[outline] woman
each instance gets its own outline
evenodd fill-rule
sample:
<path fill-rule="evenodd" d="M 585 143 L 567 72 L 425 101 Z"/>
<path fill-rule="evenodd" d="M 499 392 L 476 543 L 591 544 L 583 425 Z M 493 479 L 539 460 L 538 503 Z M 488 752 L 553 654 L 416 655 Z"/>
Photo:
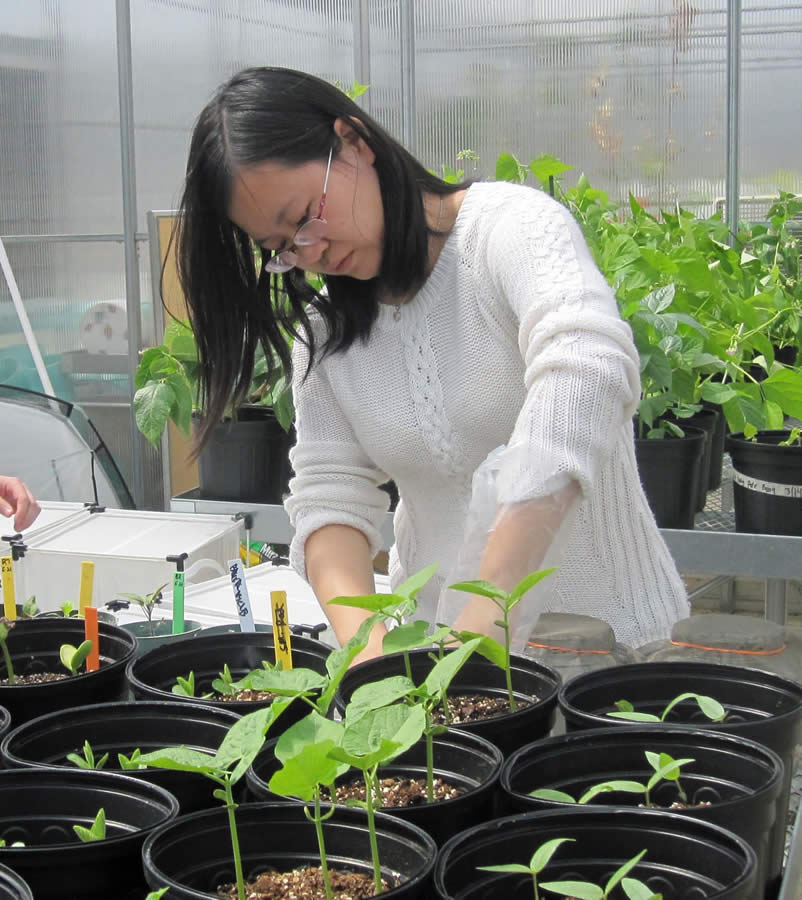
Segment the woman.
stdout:
<path fill-rule="evenodd" d="M 292 356 L 298 440 L 291 457 L 295 472 L 286 506 L 295 529 L 290 561 L 313 587 L 341 642 L 350 637 L 366 613 L 326 604 L 335 596 L 374 592 L 372 561 L 388 499 L 378 486 L 392 477 L 400 492 L 390 569 L 393 585 L 432 562 L 440 563 L 439 575 L 420 595 L 422 618 L 435 619 L 439 590 L 461 556 L 475 475 L 492 450 L 506 446 L 497 465 L 492 522 L 471 574 L 510 589 L 522 576 L 554 559 L 561 561 L 548 595 L 524 602 L 520 637 L 544 608 L 595 615 L 610 622 L 620 640 L 636 645 L 668 635 L 672 623 L 688 614 L 684 587 L 647 506 L 636 471 L 631 421 L 639 393 L 639 363 L 630 333 L 569 212 L 538 190 L 504 183 L 448 185 L 430 173 L 337 88 L 304 73 L 272 67 L 242 71 L 219 89 L 198 118 L 191 145 L 178 239 L 179 269 L 200 351 L 206 420 L 201 442 L 228 403 L 242 398 L 250 378 L 254 348 L 261 340 L 289 366 L 286 333 L 296 334 Z M 459 627 L 491 631 L 497 610 L 485 598 L 463 596 L 466 606 L 453 614 Z M 384 629 L 376 628 L 363 658 L 379 653 Z M 327 289 L 316 294 L 304 273 L 320 273 Z M 261 271 L 254 271 L 252 242 L 263 248 Z"/>

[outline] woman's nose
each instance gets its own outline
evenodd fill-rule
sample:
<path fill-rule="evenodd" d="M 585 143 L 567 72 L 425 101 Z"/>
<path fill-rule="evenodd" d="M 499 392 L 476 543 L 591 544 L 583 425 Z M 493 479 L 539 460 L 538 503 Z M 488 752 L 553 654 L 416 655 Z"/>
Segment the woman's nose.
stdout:
<path fill-rule="evenodd" d="M 294 249 L 301 268 L 306 268 L 310 267 L 319 261 L 323 253 L 328 247 L 328 242 L 324 239 L 313 244 L 297 246 Z"/>

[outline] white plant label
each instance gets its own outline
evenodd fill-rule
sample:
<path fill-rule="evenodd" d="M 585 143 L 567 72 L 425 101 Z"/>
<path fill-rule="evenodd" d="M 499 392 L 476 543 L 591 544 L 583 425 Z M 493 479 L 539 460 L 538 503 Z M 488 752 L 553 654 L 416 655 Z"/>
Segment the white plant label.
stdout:
<path fill-rule="evenodd" d="M 241 632 L 254 633 L 256 629 L 246 581 L 244 568 L 240 559 L 228 560 L 228 566 L 234 599 L 236 609 L 239 619 Z"/>
<path fill-rule="evenodd" d="M 776 496 L 781 498 L 802 499 L 802 485 L 795 485 L 775 483 L 765 481 L 747 476 L 733 469 L 733 482 L 748 490 L 759 493 L 769 495 Z"/>

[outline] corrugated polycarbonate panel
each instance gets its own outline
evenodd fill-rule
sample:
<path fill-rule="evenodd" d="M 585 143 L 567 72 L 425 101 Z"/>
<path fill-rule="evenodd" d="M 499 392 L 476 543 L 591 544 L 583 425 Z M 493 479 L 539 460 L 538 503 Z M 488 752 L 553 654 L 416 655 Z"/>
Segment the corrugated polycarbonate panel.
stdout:
<path fill-rule="evenodd" d="M 148 209 L 175 209 L 180 194 L 191 130 L 197 115 L 219 84 L 243 67 L 264 65 L 283 66 L 307 71 L 346 86 L 351 85 L 353 70 L 351 0 L 239 0 L 131 0 L 134 68 L 138 209 L 140 228 L 144 231 Z"/>
<path fill-rule="evenodd" d="M 726 53 L 726 6 L 719 0 L 582 0 L 568 4 L 558 0 L 461 0 L 429 0 L 416 4 L 419 145 L 421 154 L 431 167 L 456 166 L 456 153 L 469 148 L 481 157 L 476 164 L 461 165 L 468 173 L 491 178 L 499 152 L 512 152 L 524 163 L 540 153 L 551 153 L 585 171 L 591 182 L 623 200 L 631 190 L 650 206 L 668 205 L 677 200 L 691 206 L 708 203 L 721 189 L 725 167 Z"/>
<path fill-rule="evenodd" d="M 740 196 L 745 197 L 777 194 L 778 189 L 802 193 L 802 37 L 802 4 L 788 0 L 750 0 L 745 4 L 742 16 L 741 132 L 740 155 L 741 159 Z M 745 203 L 742 214 L 743 218 L 755 218 L 754 209 Z"/>

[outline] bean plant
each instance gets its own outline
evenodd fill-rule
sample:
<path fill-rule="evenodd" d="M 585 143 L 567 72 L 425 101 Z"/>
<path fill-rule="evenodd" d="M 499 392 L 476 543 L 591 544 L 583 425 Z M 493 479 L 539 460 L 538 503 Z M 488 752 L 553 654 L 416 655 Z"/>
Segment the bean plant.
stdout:
<path fill-rule="evenodd" d="M 70 671 L 71 675 L 78 676 L 78 671 L 92 651 L 93 647 L 92 641 L 86 640 L 77 647 L 70 644 L 64 644 L 60 646 L 59 655 L 61 663 Z"/>
<path fill-rule="evenodd" d="M 7 641 L 10 629 L 14 627 L 13 621 L 3 617 L 0 620 L 0 651 L 2 654 L 6 669 L 6 673 L 8 684 L 12 685 L 16 683 L 16 678 L 9 650 L 8 651 Z"/>
<path fill-rule="evenodd" d="M 617 711 L 610 711 L 605 714 L 610 717 L 624 719 L 629 721 L 648 722 L 663 722 L 674 707 L 685 700 L 694 700 L 704 715 L 713 722 L 722 722 L 728 713 L 718 701 L 711 697 L 690 692 L 686 692 L 679 695 L 670 701 L 659 716 L 654 714 L 635 711 L 632 703 L 626 700 L 616 701 Z"/>

